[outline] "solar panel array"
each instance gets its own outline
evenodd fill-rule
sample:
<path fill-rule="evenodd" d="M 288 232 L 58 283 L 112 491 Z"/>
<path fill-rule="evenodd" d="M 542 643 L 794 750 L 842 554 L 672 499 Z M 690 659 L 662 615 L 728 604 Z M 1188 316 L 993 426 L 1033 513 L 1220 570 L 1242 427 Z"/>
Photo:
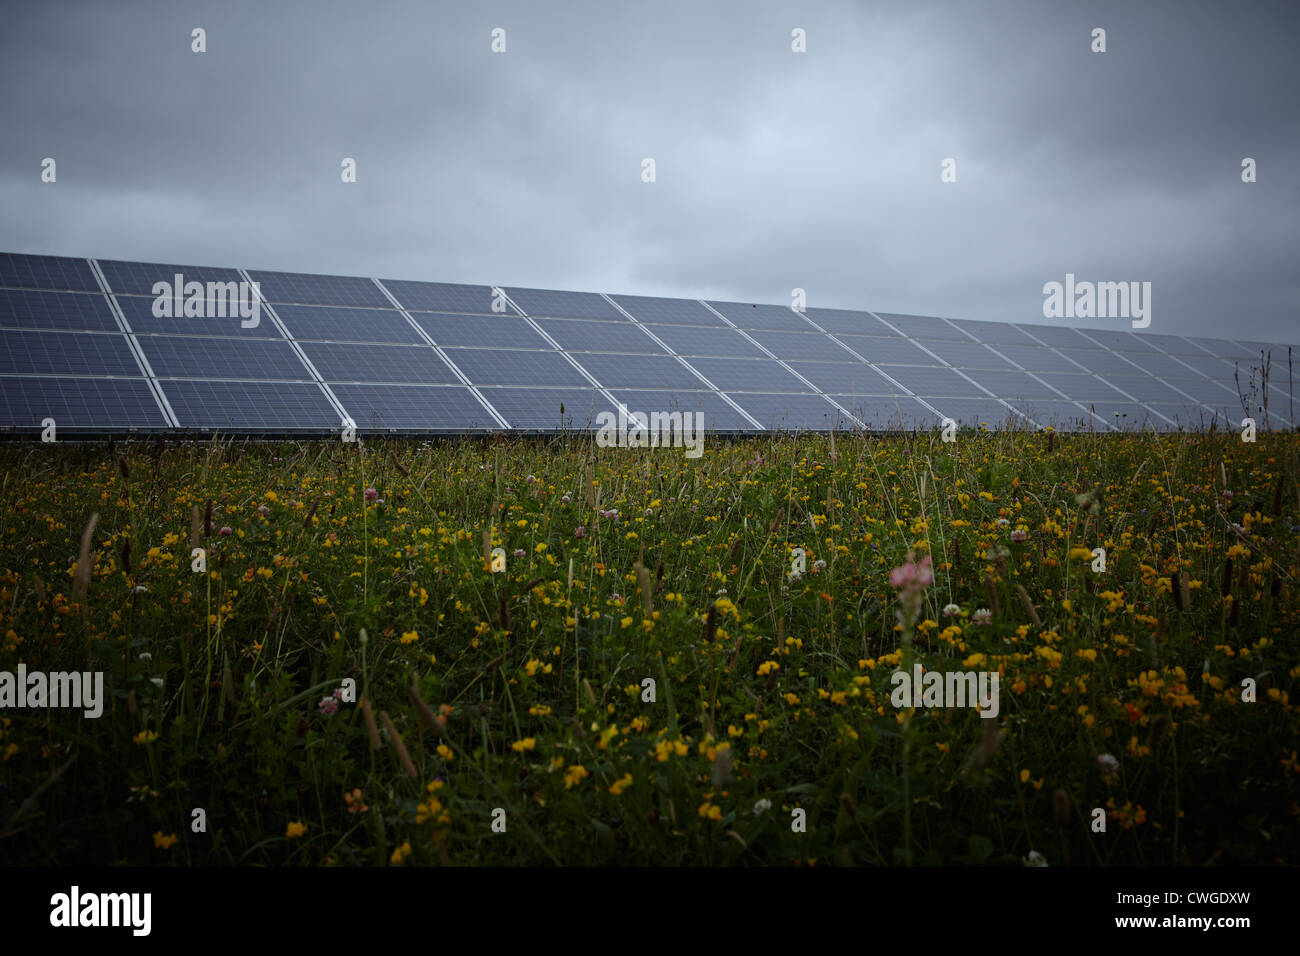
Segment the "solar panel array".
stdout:
<path fill-rule="evenodd" d="M 1271 353 L 1275 372 L 1268 386 L 1270 427 L 1291 427 L 1289 386 L 1285 381 L 1287 346 L 1135 332 L 958 320 L 933 317 L 739 303 L 9 254 L 0 254 L 0 430 L 37 431 L 46 418 L 73 432 L 332 433 L 351 423 L 361 433 L 455 433 L 592 429 L 600 412 L 700 411 L 710 432 L 924 428 L 950 418 L 963 425 L 1101 430 L 1233 427 L 1243 418 L 1242 393 L 1254 410 L 1262 406 L 1261 353 Z M 221 299 L 245 282 L 258 282 L 262 301 L 256 322 Z M 154 291 L 183 277 L 180 297 Z"/>

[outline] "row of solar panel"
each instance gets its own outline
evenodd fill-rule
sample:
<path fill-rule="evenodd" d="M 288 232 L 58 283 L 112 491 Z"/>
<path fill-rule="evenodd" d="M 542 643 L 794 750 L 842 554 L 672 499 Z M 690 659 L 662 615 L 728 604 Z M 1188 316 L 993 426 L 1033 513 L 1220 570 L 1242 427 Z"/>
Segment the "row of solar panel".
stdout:
<path fill-rule="evenodd" d="M 20 410 L 22 388 L 47 403 L 48 381 L 11 376 L 140 375 L 144 370 L 182 428 L 318 427 L 344 410 L 363 428 L 558 428 L 558 408 L 533 414 L 570 387 L 590 396 L 593 380 L 607 390 L 596 394 L 603 409 L 613 391 L 644 389 L 638 401 L 691 404 L 707 412 L 710 428 L 839 427 L 849 410 L 863 425 L 922 425 L 941 412 L 966 423 L 1005 421 L 1016 407 L 1036 425 L 1123 422 L 1195 426 L 1209 416 L 1226 420 L 1238 396 L 1228 383 L 1234 365 L 1198 340 L 1124 333 L 1081 333 L 1065 328 L 958 322 L 931 318 L 820 310 L 823 325 L 853 322 L 880 334 L 838 333 L 832 338 L 787 308 L 713 303 L 720 314 L 772 316 L 803 322 L 801 331 L 739 330 L 699 303 L 638 297 L 615 297 L 647 321 L 640 328 L 597 294 L 512 289 L 514 301 L 533 299 L 533 309 L 588 311 L 581 320 L 398 311 L 371 279 L 250 272 L 283 296 L 336 295 L 346 306 L 277 305 L 252 329 L 232 317 L 202 320 L 153 316 L 153 296 L 93 294 L 101 285 L 86 260 L 0 255 L 0 279 L 23 287 L 0 290 L 1 331 L 0 386 L 15 393 L 5 424 L 28 425 L 31 410 Z M 236 271 L 99 261 L 104 284 L 123 292 L 149 292 L 158 280 L 240 281 Z M 416 286 L 439 303 L 470 308 L 475 287 L 393 282 L 407 300 Z M 686 313 L 689 307 L 718 325 L 663 325 L 653 319 Z M 243 409 L 262 390 L 233 381 L 305 384 L 272 386 L 264 411 Z M 386 388 L 417 383 L 453 386 L 442 390 Z M 367 282 L 383 303 L 359 294 Z M 82 292 L 36 291 L 85 286 Z M 114 420 L 105 424 L 155 424 Z"/>

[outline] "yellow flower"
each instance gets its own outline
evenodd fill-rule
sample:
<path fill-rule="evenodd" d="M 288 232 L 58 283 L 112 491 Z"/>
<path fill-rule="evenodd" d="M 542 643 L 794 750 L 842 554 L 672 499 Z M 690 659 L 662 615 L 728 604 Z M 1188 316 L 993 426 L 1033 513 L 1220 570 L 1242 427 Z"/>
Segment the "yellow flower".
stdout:
<path fill-rule="evenodd" d="M 1028 781 L 1030 777 L 1030 773 L 1029 769 L 1021 769 L 1019 776 L 1020 781 L 1022 784 Z"/>
<path fill-rule="evenodd" d="M 451 748 L 444 744 L 439 744 L 437 751 L 443 758 L 445 760 L 450 762 L 454 757 L 454 753 Z"/>
<path fill-rule="evenodd" d="M 392 864 L 399 865 L 413 852 L 409 841 L 405 841 L 398 847 L 394 851 L 390 859 Z"/>
<path fill-rule="evenodd" d="M 768 660 L 762 663 L 757 670 L 757 676 L 765 676 L 774 671 L 780 669 L 780 665 L 777 662 Z"/>
<path fill-rule="evenodd" d="M 699 816 L 707 819 L 718 820 L 722 820 L 722 813 L 719 807 L 706 800 L 698 809 Z"/>
<path fill-rule="evenodd" d="M 526 750 L 531 751 L 535 749 L 536 739 L 531 737 L 513 742 L 511 746 L 514 751 L 522 753 Z"/>
<path fill-rule="evenodd" d="M 417 631 L 411 630 L 413 631 L 403 632 L 400 641 L 401 643 L 406 644 L 412 643 L 418 640 L 419 636 Z"/>
<path fill-rule="evenodd" d="M 308 827 L 299 821 L 293 821 L 288 824 L 285 835 L 287 839 L 295 839 L 304 835 Z"/>
<path fill-rule="evenodd" d="M 564 781 L 566 789 L 570 788 L 579 784 L 583 778 L 589 776 L 589 772 L 580 764 L 576 764 L 570 766 L 565 772 L 564 777 Z"/>
<path fill-rule="evenodd" d="M 629 773 L 627 773 L 608 788 L 610 795 L 618 796 L 629 786 L 633 783 L 633 776 Z"/>
<path fill-rule="evenodd" d="M 139 744 L 147 744 L 153 742 L 158 738 L 158 734 L 154 731 L 150 730 L 145 730 L 136 735 L 132 738 L 133 742 Z"/>
<path fill-rule="evenodd" d="M 164 849 L 169 849 L 179 841 L 179 837 L 174 834 L 164 835 L 160 829 L 153 834 L 153 841 L 156 848 Z"/>

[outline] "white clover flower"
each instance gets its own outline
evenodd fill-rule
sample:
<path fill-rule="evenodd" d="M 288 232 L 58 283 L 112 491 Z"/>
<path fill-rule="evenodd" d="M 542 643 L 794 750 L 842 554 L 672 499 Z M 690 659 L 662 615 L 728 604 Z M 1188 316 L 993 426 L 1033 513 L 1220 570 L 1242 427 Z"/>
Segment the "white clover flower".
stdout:
<path fill-rule="evenodd" d="M 944 616 L 950 618 L 959 615 L 961 610 L 960 606 L 956 604 L 950 603 L 943 607 L 942 612 Z"/>
<path fill-rule="evenodd" d="M 754 815 L 757 816 L 769 810 L 772 806 L 771 801 L 764 798 L 765 799 L 760 799 L 754 804 L 753 811 Z"/>
<path fill-rule="evenodd" d="M 1048 863 L 1043 855 L 1036 851 L 1031 850 L 1028 856 L 1024 857 L 1024 865 L 1028 867 L 1047 867 Z"/>
<path fill-rule="evenodd" d="M 1108 752 L 1097 756 L 1097 761 L 1103 773 L 1108 775 L 1117 773 L 1119 769 L 1119 760 Z"/>
<path fill-rule="evenodd" d="M 814 560 L 813 568 L 815 571 L 819 571 L 824 570 L 827 566 L 827 562 L 821 559 Z"/>
<path fill-rule="evenodd" d="M 802 580 L 802 572 L 796 571 L 791 571 L 788 575 L 788 581 L 791 583 L 796 583 Z"/>

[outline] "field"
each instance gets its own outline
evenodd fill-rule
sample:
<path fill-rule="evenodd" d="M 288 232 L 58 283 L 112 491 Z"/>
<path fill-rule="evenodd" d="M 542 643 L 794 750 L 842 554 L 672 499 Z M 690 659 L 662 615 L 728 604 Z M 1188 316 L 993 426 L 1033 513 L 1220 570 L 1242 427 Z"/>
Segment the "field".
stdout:
<path fill-rule="evenodd" d="M 1300 557 L 1297 434 L 1102 435 L 962 431 L 952 445 L 931 434 L 709 440 L 698 460 L 677 449 L 597 448 L 590 437 L 383 443 L 6 445 L 0 452 L 0 670 L 103 672 L 103 715 L 32 706 L 0 708 L 0 860 L 21 864 L 316 865 L 1189 865 L 1293 862 L 1300 842 L 1300 720 L 1295 707 Z M 997 716 L 966 706 L 895 706 L 892 673 L 925 671 L 998 674 Z"/>

